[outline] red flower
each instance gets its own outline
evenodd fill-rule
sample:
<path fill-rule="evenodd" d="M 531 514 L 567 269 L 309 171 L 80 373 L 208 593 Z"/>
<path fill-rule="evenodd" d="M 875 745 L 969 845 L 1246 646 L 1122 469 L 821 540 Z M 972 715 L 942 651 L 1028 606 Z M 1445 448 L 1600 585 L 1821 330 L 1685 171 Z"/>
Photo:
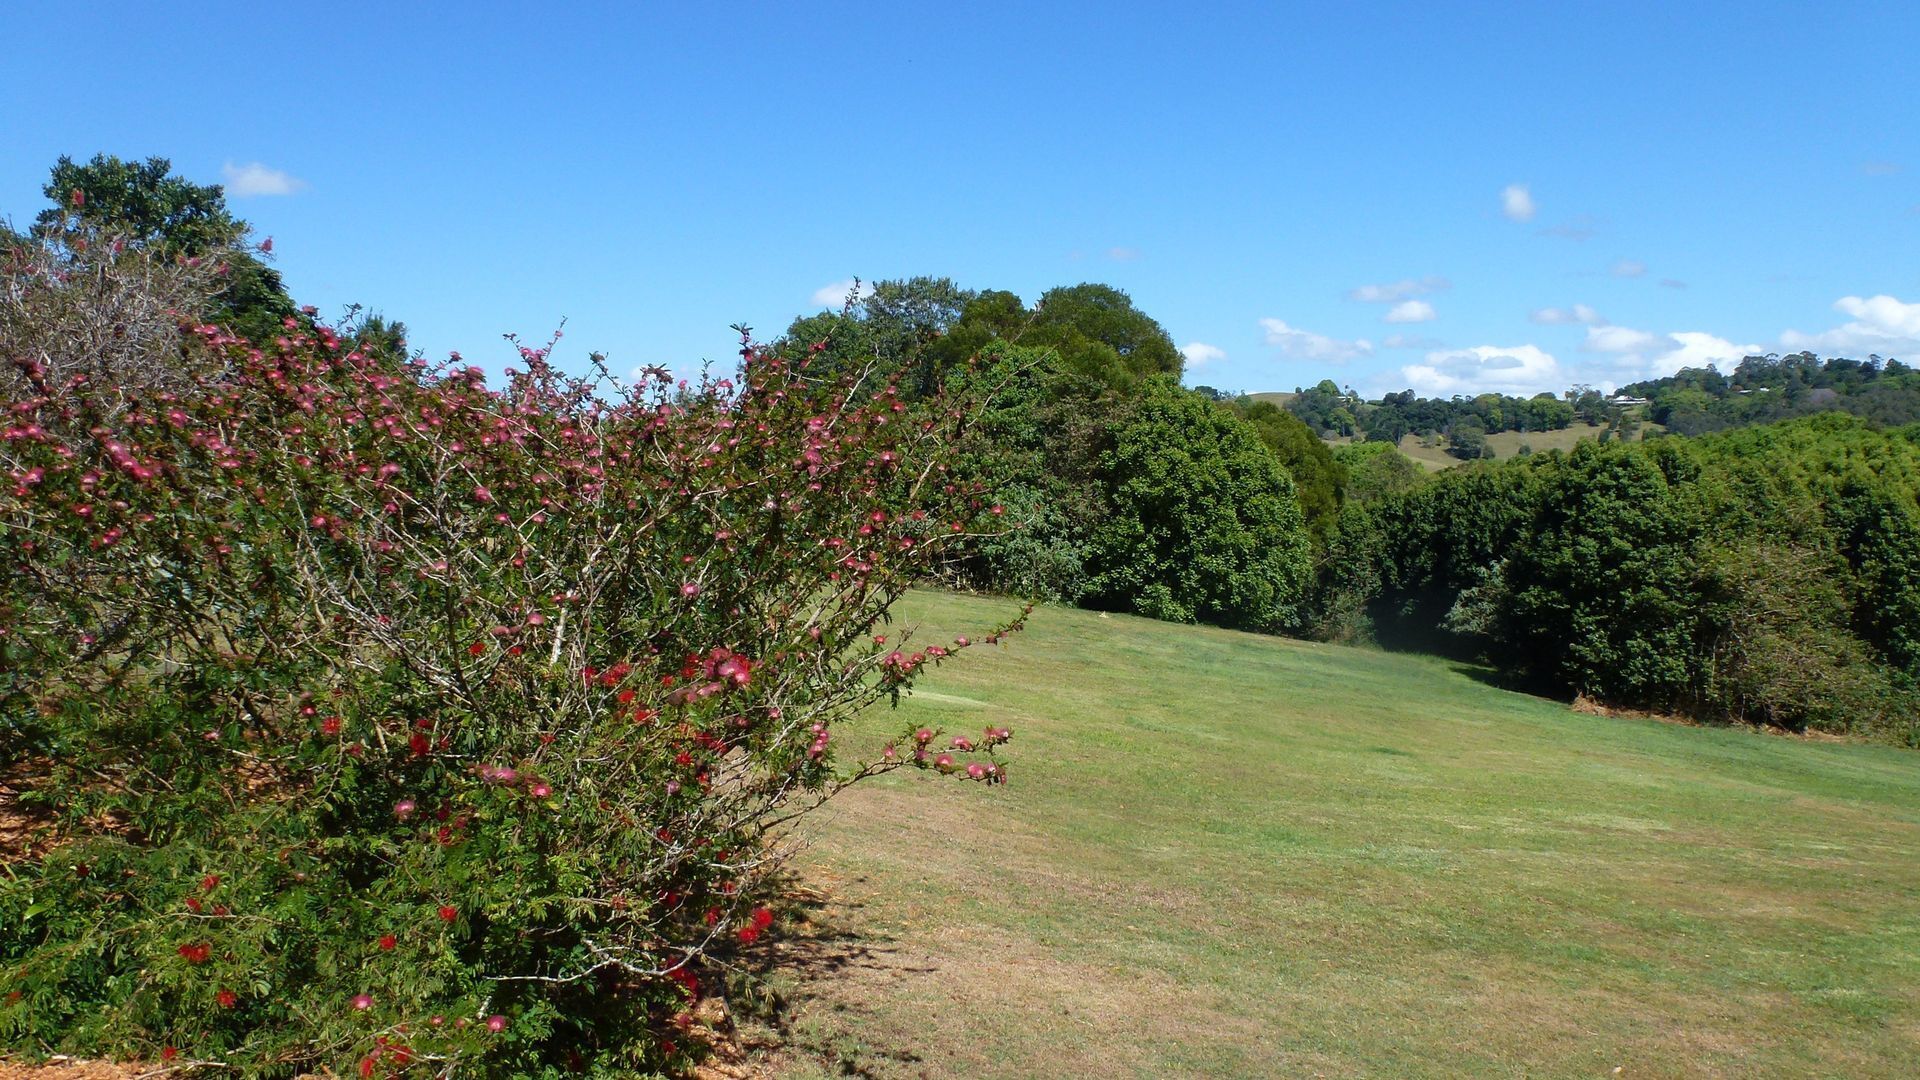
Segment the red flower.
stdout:
<path fill-rule="evenodd" d="M 338 735 L 342 727 L 342 719 L 337 716 L 330 716 L 323 720 L 320 726 L 320 730 L 324 735 L 331 736 Z"/>
<path fill-rule="evenodd" d="M 486 649 L 485 643 L 477 641 L 470 645 L 468 651 L 471 656 L 477 657 L 483 654 Z"/>
<path fill-rule="evenodd" d="M 236 993 L 230 989 L 222 988 L 216 995 L 217 1002 L 223 1008 L 233 1008 L 237 1004 L 238 998 Z"/>
<path fill-rule="evenodd" d="M 218 886 L 221 880 L 218 875 L 209 874 L 203 877 L 201 881 L 201 886 L 203 890 L 209 892 Z"/>
<path fill-rule="evenodd" d="M 359 1073 L 362 1078 L 370 1078 L 373 1074 L 375 1070 L 375 1058 L 371 1056 L 362 1059 L 359 1064 Z"/>
<path fill-rule="evenodd" d="M 740 928 L 737 934 L 738 940 L 743 944 L 750 944 L 757 940 L 760 935 L 760 929 L 750 926 Z"/>
<path fill-rule="evenodd" d="M 458 911 L 454 906 L 448 905 L 443 905 L 438 908 L 438 917 L 444 922 L 452 923 L 458 917 Z"/>
<path fill-rule="evenodd" d="M 391 934 L 381 936 L 378 940 L 378 947 L 384 951 L 391 951 L 397 946 L 397 939 L 395 935 Z"/>
<path fill-rule="evenodd" d="M 752 925 L 760 930 L 764 930 L 770 927 L 773 921 L 773 916 L 769 909 L 762 907 L 757 907 L 752 914 Z"/>
<path fill-rule="evenodd" d="M 177 1048 L 170 1045 L 163 1047 L 161 1051 L 161 1058 L 163 1062 L 170 1062 L 177 1058 L 179 1052 Z"/>
<path fill-rule="evenodd" d="M 429 752 L 431 747 L 429 738 L 423 733 L 416 731 L 409 738 L 409 747 L 414 756 L 426 756 Z"/>
<path fill-rule="evenodd" d="M 206 961 L 210 955 L 210 946 L 204 943 L 193 943 L 180 946 L 177 952 L 190 964 L 197 965 Z"/>

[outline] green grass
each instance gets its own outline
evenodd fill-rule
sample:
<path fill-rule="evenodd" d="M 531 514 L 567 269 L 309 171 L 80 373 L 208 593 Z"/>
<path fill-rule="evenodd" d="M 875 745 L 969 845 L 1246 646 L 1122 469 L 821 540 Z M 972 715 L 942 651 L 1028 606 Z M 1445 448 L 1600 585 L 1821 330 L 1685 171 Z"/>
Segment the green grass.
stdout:
<path fill-rule="evenodd" d="M 838 738 L 845 754 L 902 724 L 1014 727 L 1012 785 L 1001 790 L 901 773 L 849 792 L 806 826 L 805 878 L 835 897 L 823 917 L 852 937 L 821 948 L 796 1027 L 881 1076 L 1596 1076 L 1911 1076 L 1920 1057 L 1920 756 L 1905 751 L 1575 714 L 1560 704 L 1491 688 L 1449 662 L 1045 608 L 1004 650 L 975 650 L 935 673 L 900 711 Z M 903 606 L 942 637 L 988 625 L 1009 603 L 922 593 Z"/>

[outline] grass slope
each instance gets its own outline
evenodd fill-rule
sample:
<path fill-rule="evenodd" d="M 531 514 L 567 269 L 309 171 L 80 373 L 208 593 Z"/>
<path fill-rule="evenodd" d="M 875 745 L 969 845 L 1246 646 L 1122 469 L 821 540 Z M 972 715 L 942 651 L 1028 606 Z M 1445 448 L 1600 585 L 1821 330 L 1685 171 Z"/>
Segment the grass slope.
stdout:
<path fill-rule="evenodd" d="M 803 873 L 835 897 L 826 914 L 851 937 L 782 945 L 811 955 L 821 971 L 797 1017 L 797 1040 L 880 1076 L 1198 1075 L 1573 1076 L 1910 1076 L 1920 1056 L 1920 757 L 1910 752 L 1581 715 L 1553 702 L 1496 690 L 1442 661 L 1045 608 L 1008 648 L 940 669 L 896 715 L 877 716 L 870 741 L 904 723 L 1014 727 L 1012 786 L 993 790 L 906 773 L 851 791 L 809 824 Z M 986 625 L 1009 603 L 923 593 L 904 606 L 937 640 Z"/>

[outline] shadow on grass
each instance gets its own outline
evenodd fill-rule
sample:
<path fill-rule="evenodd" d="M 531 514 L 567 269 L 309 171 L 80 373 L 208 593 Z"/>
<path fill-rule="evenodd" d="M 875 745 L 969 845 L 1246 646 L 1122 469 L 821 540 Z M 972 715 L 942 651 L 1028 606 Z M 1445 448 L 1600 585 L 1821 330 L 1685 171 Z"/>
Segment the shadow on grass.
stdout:
<path fill-rule="evenodd" d="M 910 1049 L 871 1046 L 857 1035 L 862 1008 L 857 997 L 832 993 L 835 988 L 934 973 L 938 970 L 891 935 L 854 929 L 862 903 L 836 897 L 804 884 L 794 875 L 784 875 L 774 883 L 776 924 L 782 931 L 765 947 L 746 950 L 735 957 L 727 985 L 727 1001 L 738 1017 L 751 1020 L 766 1030 L 764 1037 L 739 1040 L 742 1048 L 759 1056 L 796 1055 L 833 1074 L 875 1079 L 924 1060 Z"/>

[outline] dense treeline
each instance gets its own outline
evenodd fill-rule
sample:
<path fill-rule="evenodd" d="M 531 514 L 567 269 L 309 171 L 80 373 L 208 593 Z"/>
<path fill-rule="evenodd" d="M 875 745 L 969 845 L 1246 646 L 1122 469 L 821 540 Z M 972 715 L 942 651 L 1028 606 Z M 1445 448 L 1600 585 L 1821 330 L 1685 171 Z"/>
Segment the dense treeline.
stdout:
<path fill-rule="evenodd" d="M 1831 411 L 1848 412 L 1891 427 L 1920 423 L 1920 372 L 1896 359 L 1873 356 L 1864 361 L 1842 358 L 1823 359 L 1805 352 L 1783 356 L 1747 356 L 1729 375 L 1712 368 L 1687 369 L 1666 378 L 1636 383 L 1622 389 L 1625 394 L 1648 399 L 1648 417 L 1676 434 L 1695 435 Z"/>
<path fill-rule="evenodd" d="M 1562 430 L 1578 419 L 1596 423 L 1608 417 L 1608 407 L 1599 393 L 1585 387 L 1568 393 L 1565 400 L 1547 392 L 1528 398 L 1489 393 L 1471 397 L 1419 398 L 1410 390 L 1387 394 L 1376 402 L 1364 401 L 1349 389 L 1341 389 L 1328 379 L 1312 387 L 1298 389 L 1285 407 L 1315 431 L 1344 437 L 1361 436 L 1368 441 L 1395 443 L 1408 434 L 1455 436 L 1468 429 L 1483 435 L 1509 431 L 1532 432 Z"/>
<path fill-rule="evenodd" d="M 1827 415 L 1697 439 L 1663 439 L 1643 444 L 1582 444 L 1573 452 L 1464 468 L 1371 501 L 1362 527 L 1378 559 L 1377 590 L 1366 604 L 1380 638 L 1482 655 L 1506 677 L 1529 688 L 1699 716 L 1920 741 L 1920 502 L 1920 429 L 1883 430 L 1855 417 Z"/>
<path fill-rule="evenodd" d="M 1539 690 L 1722 718 L 1916 739 L 1913 714 L 1920 663 L 1920 529 L 1915 430 L 1920 374 L 1896 361 L 1750 357 L 1729 377 L 1708 368 L 1626 388 L 1674 432 L 1743 427 L 1702 438 L 1609 443 L 1429 475 L 1393 446 L 1405 433 L 1443 435 L 1457 457 L 1481 458 L 1486 434 L 1633 420 L 1590 387 L 1557 396 L 1418 399 L 1410 390 L 1370 403 L 1327 380 L 1278 404 L 1178 385 L 1183 361 L 1169 334 L 1119 289 L 1091 283 L 1051 289 L 1035 300 L 926 277 L 880 283 L 844 308 L 796 319 L 770 348 L 825 380 L 862 372 L 866 393 L 896 395 L 907 409 L 947 389 L 990 404 L 969 419 L 957 480 L 991 487 L 1006 529 L 962 545 L 942 569 L 953 584 L 1153 616 L 1338 640 L 1376 640 L 1484 656 L 1508 678 Z M 173 270 L 179 297 L 257 337 L 312 316 L 296 311 L 214 189 L 177 182 L 159 161 L 137 167 L 103 157 L 84 167 L 63 160 L 47 192 L 90 227 L 112 226 Z M 127 312 L 112 315 L 121 371 L 158 370 Z M 364 320 L 353 344 L 392 356 L 404 350 L 400 325 Z M 108 338 L 95 335 L 46 358 L 59 371 L 96 365 Z M 1335 451 L 1320 434 L 1366 436 Z M 17 320 L 5 328 L 23 341 L 39 331 Z M 1810 413 L 1829 414 L 1756 428 L 1761 421 Z"/>

